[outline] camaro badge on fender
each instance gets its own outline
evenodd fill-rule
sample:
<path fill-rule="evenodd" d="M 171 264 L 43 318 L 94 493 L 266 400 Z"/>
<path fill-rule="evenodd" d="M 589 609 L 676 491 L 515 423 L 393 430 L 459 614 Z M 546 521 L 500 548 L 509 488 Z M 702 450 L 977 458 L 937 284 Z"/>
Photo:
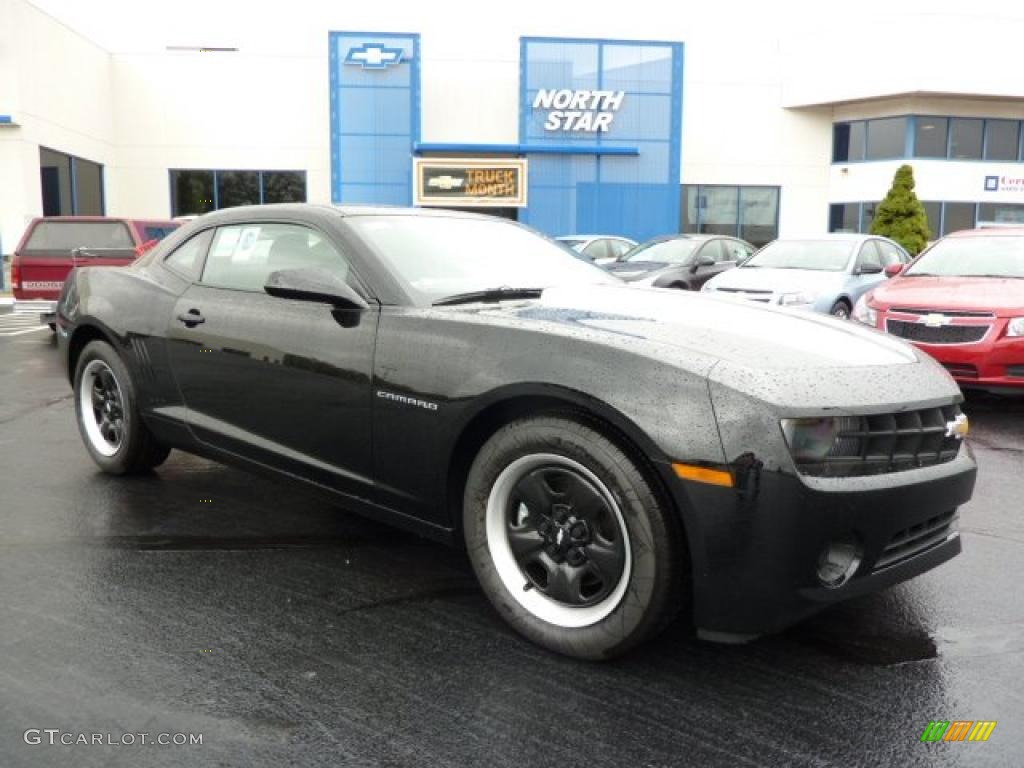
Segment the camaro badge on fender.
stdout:
<path fill-rule="evenodd" d="M 438 404 L 431 402 L 390 392 L 382 390 L 377 390 L 376 395 L 380 398 L 418 407 L 427 410 L 434 411 L 438 411 Z"/>

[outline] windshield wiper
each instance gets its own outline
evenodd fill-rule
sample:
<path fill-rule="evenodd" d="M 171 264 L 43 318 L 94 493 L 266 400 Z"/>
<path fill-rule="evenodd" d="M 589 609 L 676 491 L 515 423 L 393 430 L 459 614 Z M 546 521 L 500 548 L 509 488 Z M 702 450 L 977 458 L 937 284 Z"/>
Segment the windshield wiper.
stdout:
<path fill-rule="evenodd" d="M 433 306 L 439 306 L 481 302 L 496 302 L 506 300 L 540 298 L 544 288 L 520 288 L 500 287 L 452 295 L 433 302 Z"/>
<path fill-rule="evenodd" d="M 975 275 L 973 274 L 968 277 L 990 278 L 1005 279 L 1024 279 L 1024 277 L 1015 275 L 997 274 L 979 274 Z"/>

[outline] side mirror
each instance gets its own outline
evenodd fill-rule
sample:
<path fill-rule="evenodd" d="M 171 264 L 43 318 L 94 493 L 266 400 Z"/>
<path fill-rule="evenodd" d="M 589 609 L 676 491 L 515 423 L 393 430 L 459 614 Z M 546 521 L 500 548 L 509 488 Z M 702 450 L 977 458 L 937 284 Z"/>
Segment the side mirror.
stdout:
<path fill-rule="evenodd" d="M 696 271 L 701 267 L 715 266 L 715 262 L 713 258 L 706 256 L 700 256 L 694 261 L 691 271 Z"/>
<path fill-rule="evenodd" d="M 886 277 L 890 278 L 898 275 L 902 273 L 907 266 L 899 262 L 886 266 L 884 270 Z"/>
<path fill-rule="evenodd" d="M 883 272 L 883 267 L 879 264 L 863 264 L 857 270 L 857 274 L 860 275 L 879 274 Z"/>
<path fill-rule="evenodd" d="M 283 269 L 269 274 L 264 287 L 265 292 L 276 297 L 304 301 L 327 303 L 338 309 L 366 310 L 370 306 L 350 285 L 331 271 L 319 268 Z"/>

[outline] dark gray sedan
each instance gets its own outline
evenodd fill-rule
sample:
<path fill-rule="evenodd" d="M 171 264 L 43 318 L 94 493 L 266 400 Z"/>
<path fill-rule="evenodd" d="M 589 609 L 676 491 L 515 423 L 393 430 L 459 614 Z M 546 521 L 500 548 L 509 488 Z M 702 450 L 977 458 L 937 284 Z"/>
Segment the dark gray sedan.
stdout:
<path fill-rule="evenodd" d="M 714 235 L 682 234 L 656 238 L 638 245 L 623 256 L 621 260 L 605 267 L 619 278 L 638 285 L 689 290 L 699 290 L 708 280 L 736 266 L 750 256 L 756 249 L 750 243 L 734 238 Z"/>

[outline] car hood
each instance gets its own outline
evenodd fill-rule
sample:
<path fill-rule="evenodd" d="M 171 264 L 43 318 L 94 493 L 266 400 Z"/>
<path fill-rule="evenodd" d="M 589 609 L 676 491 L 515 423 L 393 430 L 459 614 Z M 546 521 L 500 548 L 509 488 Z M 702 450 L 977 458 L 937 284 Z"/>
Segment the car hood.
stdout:
<path fill-rule="evenodd" d="M 808 370 L 850 365 L 888 366 L 912 363 L 917 359 L 912 347 L 896 339 L 855 324 L 810 313 L 783 310 L 753 302 L 734 302 L 695 293 L 612 285 L 546 288 L 539 300 L 488 305 L 466 305 L 434 310 L 460 313 L 488 321 L 540 327 L 549 332 L 584 335 L 610 343 L 627 344 L 642 350 L 677 350 L 712 360 L 727 360 L 763 368 Z"/>
<path fill-rule="evenodd" d="M 1001 315 L 1024 315 L 1024 280 L 1010 278 L 908 277 L 895 277 L 876 288 L 872 295 L 874 301 L 887 307 L 896 307 L 944 310 L 989 310 Z"/>
<path fill-rule="evenodd" d="M 792 269 L 740 267 L 721 273 L 708 282 L 709 289 L 719 290 L 723 289 L 782 292 L 808 291 L 823 292 L 841 284 L 847 277 L 844 272 Z"/>
<path fill-rule="evenodd" d="M 629 262 L 614 262 L 606 265 L 605 269 L 620 278 L 626 281 L 630 281 L 649 276 L 654 273 L 662 271 L 680 265 L 654 261 L 633 261 Z"/>
<path fill-rule="evenodd" d="M 636 397 L 651 397 L 646 376 L 667 366 L 705 377 L 717 385 L 778 406 L 795 415 L 863 408 L 887 410 L 902 401 L 903 393 L 914 393 L 915 401 L 951 402 L 960 395 L 956 383 L 937 363 L 908 343 L 862 325 L 813 313 L 791 311 L 754 302 L 741 302 L 695 293 L 618 284 L 548 288 L 538 300 L 431 308 L 430 315 L 451 321 L 502 327 L 511 334 L 538 333 L 569 337 L 585 345 L 611 346 L 628 355 L 615 364 L 627 366 L 636 373 Z M 508 366 L 520 347 L 513 336 L 482 332 L 473 336 L 482 342 L 502 344 Z M 591 353 L 552 343 L 550 347 L 575 356 Z M 536 371 L 538 362 L 531 357 L 515 365 Z M 542 368 L 554 366 L 553 375 L 561 368 L 556 360 L 550 360 Z M 575 386 L 585 391 L 593 382 L 580 380 Z M 656 396 L 672 398 L 671 390 Z"/>

